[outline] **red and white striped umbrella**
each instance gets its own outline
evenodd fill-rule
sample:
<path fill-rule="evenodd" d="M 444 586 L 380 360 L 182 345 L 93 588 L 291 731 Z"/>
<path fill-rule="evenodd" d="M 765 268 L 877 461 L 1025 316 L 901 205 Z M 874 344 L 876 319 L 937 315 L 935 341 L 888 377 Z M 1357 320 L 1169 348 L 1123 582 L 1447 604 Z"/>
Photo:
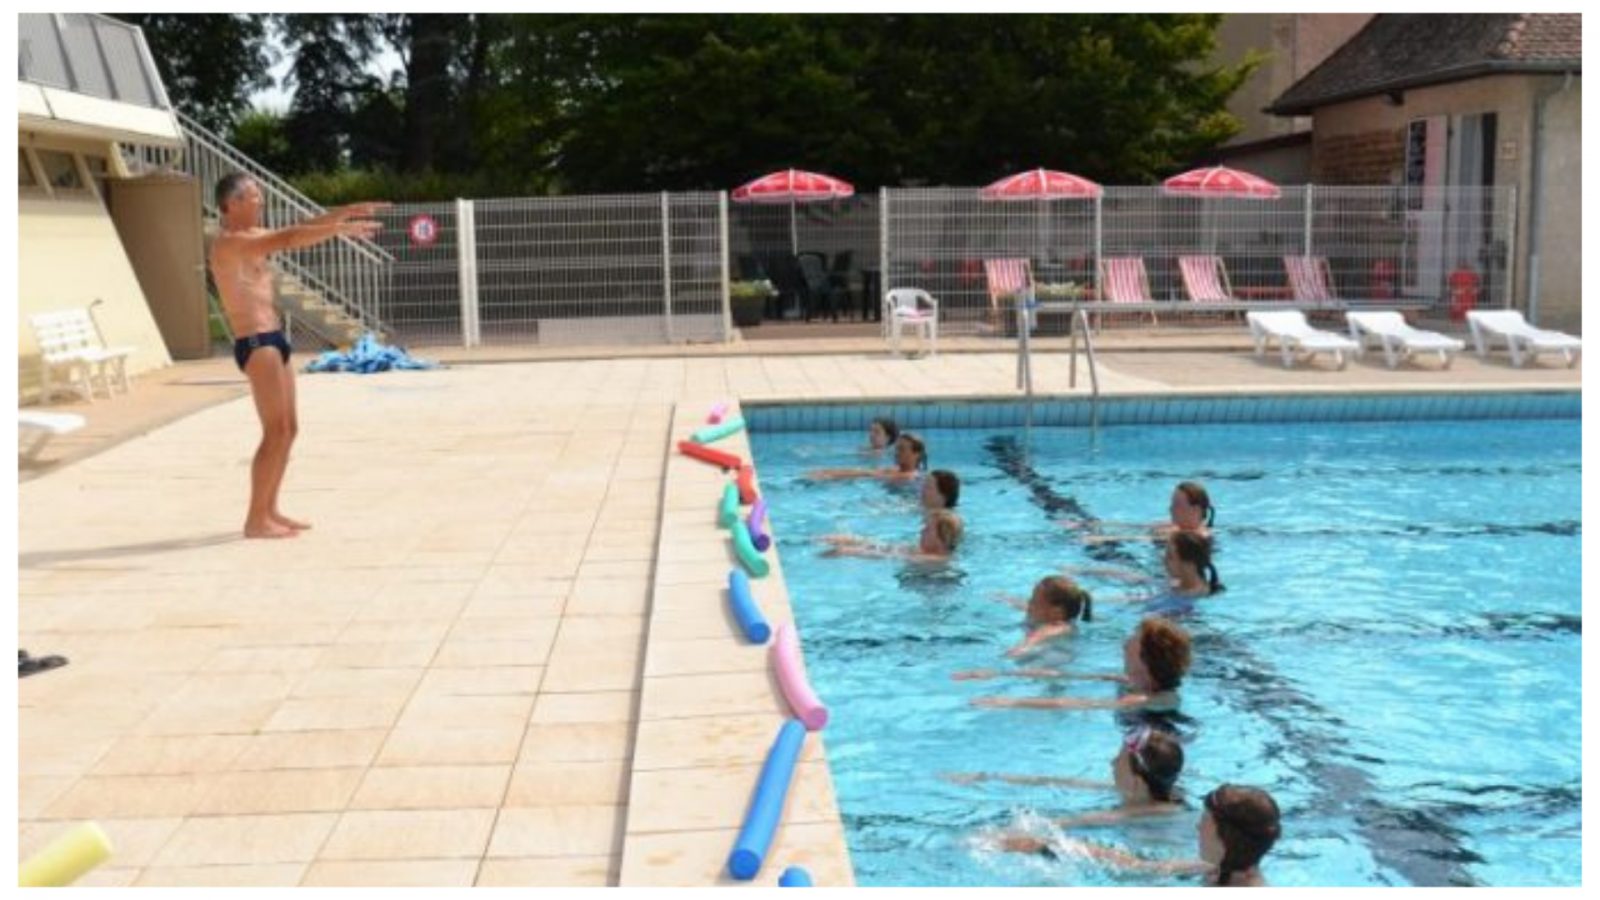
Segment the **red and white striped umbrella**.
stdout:
<path fill-rule="evenodd" d="M 1102 194 L 1101 186 L 1085 178 L 1069 173 L 1041 168 L 1015 174 L 999 180 L 982 189 L 981 196 L 987 200 L 1014 201 L 1061 199 L 1094 199 Z"/>
<path fill-rule="evenodd" d="M 1163 181 L 1163 190 L 1170 195 L 1209 197 L 1237 197 L 1263 199 L 1278 199 L 1282 193 L 1275 184 L 1254 174 L 1222 166 L 1193 169 Z"/>
<path fill-rule="evenodd" d="M 732 199 L 739 202 L 764 203 L 788 203 L 820 201 L 854 196 L 854 189 L 852 185 L 839 179 L 823 174 L 792 169 L 767 174 L 733 190 Z"/>

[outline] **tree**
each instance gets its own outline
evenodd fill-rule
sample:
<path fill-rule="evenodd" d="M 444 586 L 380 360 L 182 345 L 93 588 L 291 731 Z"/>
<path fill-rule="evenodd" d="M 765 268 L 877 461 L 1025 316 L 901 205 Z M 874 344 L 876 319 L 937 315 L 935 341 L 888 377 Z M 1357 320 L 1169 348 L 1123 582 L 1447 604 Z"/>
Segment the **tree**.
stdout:
<path fill-rule="evenodd" d="M 270 69 L 278 59 L 266 41 L 271 17 L 261 15 L 223 14 L 122 13 L 114 17 L 141 28 L 173 105 L 214 131 L 226 134 L 241 112 L 249 108 L 249 94 L 273 85 Z"/>
<path fill-rule="evenodd" d="M 356 14 L 285 14 L 281 20 L 283 41 L 295 58 L 288 77 L 295 90 L 285 125 L 290 139 L 296 149 L 300 171 L 339 169 L 348 162 L 349 140 L 358 108 L 374 93 L 381 93 L 386 86 L 366 69 L 379 45 L 385 24 L 380 16 Z"/>

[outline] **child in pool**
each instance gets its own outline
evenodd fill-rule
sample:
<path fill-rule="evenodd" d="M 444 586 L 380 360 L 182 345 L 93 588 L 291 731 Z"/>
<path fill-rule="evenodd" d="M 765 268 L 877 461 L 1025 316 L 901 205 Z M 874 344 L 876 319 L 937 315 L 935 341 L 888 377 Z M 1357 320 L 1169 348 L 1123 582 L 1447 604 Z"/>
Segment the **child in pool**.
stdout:
<path fill-rule="evenodd" d="M 852 469 L 848 468 L 816 470 L 807 474 L 807 478 L 817 481 L 842 480 L 856 478 L 877 478 L 893 482 L 910 482 L 920 477 L 922 470 L 927 467 L 926 448 L 921 438 L 909 433 L 901 433 L 894 444 L 895 454 L 893 467 L 874 469 Z"/>
<path fill-rule="evenodd" d="M 1198 599 L 1214 595 L 1226 590 L 1212 560 L 1212 540 L 1192 532 L 1178 531 L 1167 536 L 1163 558 L 1163 565 L 1169 580 L 1166 589 L 1160 593 L 1111 598 L 1115 602 L 1143 603 L 1147 613 L 1168 616 L 1182 616 L 1191 613 Z"/>
<path fill-rule="evenodd" d="M 1029 630 L 1023 640 L 1005 652 L 1007 658 L 1038 663 L 1064 640 L 1076 634 L 1078 621 L 1088 622 L 1092 620 L 1092 596 L 1067 577 L 1051 576 L 1037 582 L 1026 605 L 1021 607 L 1026 612 L 1025 627 Z"/>
<path fill-rule="evenodd" d="M 1166 875 L 1200 875 L 1207 886 L 1238 887 L 1264 887 L 1268 885 L 1259 865 L 1281 834 L 1281 813 L 1275 801 L 1266 791 L 1253 787 L 1223 784 L 1204 798 L 1204 810 L 1197 825 L 1199 860 L 1150 860 L 1119 849 L 1075 840 L 1046 841 L 1032 836 L 1016 835 L 1006 837 L 1004 849 L 1011 852 L 1042 853 L 1053 856 L 1063 851 L 1077 851 L 1113 868 Z"/>
<path fill-rule="evenodd" d="M 1080 779 L 994 773 L 957 773 L 944 776 L 948 780 L 965 784 L 987 781 L 998 781 L 1014 784 L 1050 786 L 1090 790 L 1115 790 L 1121 802 L 1111 809 L 1053 820 L 1059 828 L 1092 827 L 1117 824 L 1132 819 L 1175 815 L 1185 810 L 1175 786 L 1184 766 L 1184 751 L 1178 740 L 1168 733 L 1145 727 L 1128 734 L 1111 763 L 1113 781 L 1109 783 Z"/>
<path fill-rule="evenodd" d="M 874 418 L 869 424 L 868 431 L 868 445 L 860 452 L 870 455 L 878 455 L 895 444 L 899 435 L 899 428 L 892 419 L 885 417 Z"/>
<path fill-rule="evenodd" d="M 1006 673 L 990 670 L 956 673 L 955 680 L 989 679 L 1004 674 L 1020 677 L 1109 681 L 1120 685 L 1122 695 L 1113 700 L 1072 697 L 1018 698 L 991 696 L 973 698 L 973 706 L 1060 709 L 1174 710 L 1179 705 L 1177 690 L 1191 663 L 1192 640 L 1186 631 L 1167 619 L 1151 616 L 1142 620 L 1136 630 L 1124 643 L 1124 672 L 1120 674 L 1073 674 L 1051 669 L 1021 669 Z"/>
<path fill-rule="evenodd" d="M 1164 538 L 1175 532 L 1192 532 L 1209 538 L 1216 511 L 1203 485 L 1193 481 L 1186 481 L 1177 485 L 1169 499 L 1169 522 L 1146 524 L 1103 522 L 1093 523 L 1097 533 L 1084 535 L 1085 544 L 1143 540 L 1151 537 Z M 1080 529 L 1090 523 L 1073 520 L 1061 523 L 1069 528 Z M 1121 533 L 1105 533 L 1107 527 L 1121 529 Z"/>
<path fill-rule="evenodd" d="M 900 558 L 921 562 L 942 562 L 949 558 L 961 540 L 964 528 L 959 516 L 946 509 L 930 511 L 926 516 L 918 544 L 914 547 L 881 544 L 850 535 L 826 535 L 821 540 L 831 545 L 823 555 L 828 557 L 847 556 L 871 558 Z"/>

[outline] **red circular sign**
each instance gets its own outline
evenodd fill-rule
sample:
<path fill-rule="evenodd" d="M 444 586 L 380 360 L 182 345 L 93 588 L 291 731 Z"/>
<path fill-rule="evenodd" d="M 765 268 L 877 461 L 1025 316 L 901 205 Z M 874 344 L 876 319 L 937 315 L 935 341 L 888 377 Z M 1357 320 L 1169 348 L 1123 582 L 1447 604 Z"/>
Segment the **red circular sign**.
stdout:
<path fill-rule="evenodd" d="M 432 244 L 437 240 L 439 231 L 437 224 L 431 216 L 425 215 L 417 215 L 410 220 L 407 227 L 408 234 L 413 244 L 420 246 L 427 246 Z"/>

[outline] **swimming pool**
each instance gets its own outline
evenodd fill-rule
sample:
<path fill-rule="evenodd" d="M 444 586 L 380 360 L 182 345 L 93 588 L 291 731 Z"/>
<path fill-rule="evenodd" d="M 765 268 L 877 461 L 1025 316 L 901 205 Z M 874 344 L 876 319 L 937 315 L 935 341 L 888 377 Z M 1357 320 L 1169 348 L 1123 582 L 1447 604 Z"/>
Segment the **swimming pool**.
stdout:
<path fill-rule="evenodd" d="M 896 561 L 822 558 L 815 536 L 838 531 L 909 544 L 919 528 L 915 491 L 865 482 L 811 483 L 807 470 L 858 463 L 867 410 L 751 410 L 753 449 L 772 514 L 811 679 L 833 713 L 826 733 L 833 776 L 860 885 L 1023 885 L 1163 883 L 1148 876 L 1119 876 L 1070 857 L 1055 861 L 991 851 L 995 831 L 1111 804 L 1113 797 L 1051 788 L 946 782 L 939 772 L 986 770 L 1106 779 L 1124 725 L 1108 712 L 976 709 L 967 702 L 978 694 L 1111 696 L 1110 686 L 1079 682 L 1058 688 L 1018 679 L 955 683 L 952 671 L 992 666 L 1019 635 L 1020 614 L 990 597 L 997 592 L 1025 595 L 1034 581 L 1066 564 L 1160 568 L 1157 545 L 1140 540 L 1087 549 L 1054 522 L 1073 512 L 1109 521 L 1158 521 L 1176 481 L 1203 480 L 1217 506 L 1218 566 L 1228 587 L 1185 623 L 1195 635 L 1195 665 L 1184 685 L 1179 729 L 1186 743 L 1189 803 L 1222 781 L 1268 788 L 1284 810 L 1284 834 L 1264 868 L 1275 885 L 1576 885 L 1580 883 L 1580 443 L 1576 396 L 1491 400 L 1520 419 L 1400 419 L 1352 399 L 1254 401 L 1277 409 L 1262 422 L 1014 428 L 991 406 L 923 408 L 911 417 L 973 426 L 924 429 L 932 465 L 959 473 L 967 538 L 950 565 L 921 567 Z M 1193 857 L 1196 815 L 1076 834 L 1157 857 Z M 1073 649 L 1077 669 L 1119 671 L 1121 642 L 1139 618 L 1138 608 L 1102 602 Z M 1317 403 L 1363 421 L 1298 421 Z M 1128 591 L 1125 585 L 1084 579 L 1099 599 Z M 1460 412 L 1429 399 L 1402 413 Z M 1200 404 L 1179 421 L 1216 419 Z M 846 430 L 805 430 L 841 420 Z M 1083 410 L 1051 413 L 1069 422 Z"/>

